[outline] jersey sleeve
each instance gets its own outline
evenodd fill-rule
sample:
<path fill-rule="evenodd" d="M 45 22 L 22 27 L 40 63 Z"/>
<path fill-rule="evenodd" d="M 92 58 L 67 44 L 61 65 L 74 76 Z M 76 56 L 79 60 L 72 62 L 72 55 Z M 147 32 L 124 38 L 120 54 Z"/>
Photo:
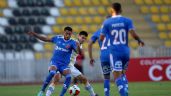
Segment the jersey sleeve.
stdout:
<path fill-rule="evenodd" d="M 77 41 L 73 40 L 72 47 L 74 50 L 77 50 Z"/>
<path fill-rule="evenodd" d="M 108 31 L 107 21 L 105 20 L 103 23 L 101 30 L 101 33 L 102 35 L 106 35 Z"/>
<path fill-rule="evenodd" d="M 135 30 L 135 28 L 133 23 L 131 19 L 128 19 L 128 31 L 133 30 Z"/>
<path fill-rule="evenodd" d="M 97 32 L 96 32 L 92 35 L 91 40 L 93 43 L 96 42 L 97 38 L 98 40 Z"/>
<path fill-rule="evenodd" d="M 53 43 L 57 42 L 58 38 L 62 36 L 61 35 L 58 35 L 53 37 L 52 36 L 51 40 Z"/>

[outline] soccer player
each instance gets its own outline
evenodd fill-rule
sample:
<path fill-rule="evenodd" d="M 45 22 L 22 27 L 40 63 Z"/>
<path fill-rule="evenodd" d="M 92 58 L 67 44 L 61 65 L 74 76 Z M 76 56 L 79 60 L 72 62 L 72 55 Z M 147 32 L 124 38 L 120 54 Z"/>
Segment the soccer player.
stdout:
<path fill-rule="evenodd" d="M 71 60 L 69 64 L 69 67 L 71 71 L 71 75 L 75 78 L 76 78 L 82 83 L 85 85 L 85 89 L 90 93 L 90 96 L 99 96 L 96 94 L 95 93 L 92 87 L 86 77 L 76 68 L 75 68 L 74 64 L 76 63 L 76 58 L 78 55 L 74 50 L 72 53 Z M 60 77 L 60 75 L 61 74 L 57 73 L 54 78 L 54 79 L 50 85 L 46 93 L 46 96 L 52 96 L 50 95 L 54 92 L 55 86 L 59 81 Z M 84 54 L 82 47 L 83 42 L 84 43 L 88 36 L 88 33 L 86 31 L 82 31 L 78 34 L 78 38 L 77 40 L 80 44 L 81 53 L 79 54 Z"/>
<path fill-rule="evenodd" d="M 29 35 L 34 36 L 34 37 L 46 42 L 51 42 L 55 44 L 56 45 L 54 51 L 53 56 L 52 56 L 49 68 L 49 73 L 44 82 L 41 90 L 38 94 L 38 96 L 43 96 L 43 92 L 45 92 L 45 89 L 46 87 L 50 82 L 53 77 L 56 73 L 58 71 L 63 75 L 65 76 L 65 80 L 62 91 L 61 92 L 59 96 L 64 96 L 64 95 L 66 92 L 70 84 L 71 80 L 70 70 L 68 66 L 69 62 L 70 62 L 70 58 L 73 50 L 77 52 L 80 52 L 80 48 L 78 43 L 75 40 L 71 39 L 70 40 L 72 33 L 72 28 L 70 27 L 65 27 L 64 30 L 64 36 L 62 36 L 58 35 L 51 38 L 45 37 L 46 36 L 42 36 L 34 32 L 28 32 Z"/>
<path fill-rule="evenodd" d="M 94 59 L 92 53 L 92 47 L 94 43 L 98 40 L 98 42 L 100 49 L 100 55 L 101 67 L 103 72 L 104 80 L 104 90 L 105 96 L 110 96 L 110 76 L 111 68 L 109 60 L 109 50 L 107 49 L 110 43 L 108 38 L 106 38 L 102 41 L 104 42 L 100 41 L 100 37 L 101 29 L 100 29 L 96 31 L 92 36 L 89 42 L 88 47 L 88 51 L 90 60 L 90 64 L 93 65 L 94 63 Z M 107 16 L 107 18 L 109 18 L 112 16 Z"/>
<path fill-rule="evenodd" d="M 113 68 L 113 74 L 116 85 L 117 85 L 120 96 L 128 96 L 128 82 L 126 77 L 125 74 L 126 69 L 127 69 L 130 56 L 130 50 L 128 44 L 128 33 L 130 33 L 133 37 L 137 41 L 139 45 L 144 46 L 144 43 L 135 32 L 135 29 L 131 19 L 127 18 L 128 17 L 121 16 L 122 9 L 120 3 L 113 3 L 112 6 L 111 11 L 112 17 L 107 19 L 103 22 L 101 35 L 100 36 L 100 40 L 102 40 L 103 41 L 105 37 L 108 37 L 110 41 L 109 52 L 110 50 L 110 61 L 111 65 Z"/>

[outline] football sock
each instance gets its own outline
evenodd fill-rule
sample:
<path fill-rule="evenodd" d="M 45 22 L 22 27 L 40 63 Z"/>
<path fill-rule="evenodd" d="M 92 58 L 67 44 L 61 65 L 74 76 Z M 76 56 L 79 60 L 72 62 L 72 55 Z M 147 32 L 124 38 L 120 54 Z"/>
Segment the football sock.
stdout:
<path fill-rule="evenodd" d="M 55 70 L 51 70 L 46 78 L 46 79 L 43 84 L 41 91 L 45 92 L 45 90 L 48 85 L 52 79 L 53 77 L 56 73 L 56 71 Z"/>
<path fill-rule="evenodd" d="M 90 84 L 88 82 L 85 87 L 85 88 L 90 94 L 90 96 L 95 96 L 95 94 L 94 90 Z"/>
<path fill-rule="evenodd" d="M 60 94 L 60 96 L 64 96 L 64 95 L 66 92 L 71 82 L 71 76 L 72 75 L 68 74 L 64 77 L 66 78 L 64 83 L 63 88 Z"/>
<path fill-rule="evenodd" d="M 128 81 L 125 74 L 122 75 L 122 76 L 124 83 L 125 93 L 126 91 L 126 96 L 128 96 Z"/>
<path fill-rule="evenodd" d="M 115 82 L 118 88 L 118 89 L 120 96 L 126 96 L 124 86 L 124 82 L 122 78 L 123 77 L 119 77 L 117 78 L 116 78 Z"/>
<path fill-rule="evenodd" d="M 52 96 L 50 95 L 54 92 L 55 86 L 51 85 L 50 85 L 46 93 L 46 96 Z"/>
<path fill-rule="evenodd" d="M 104 90 L 105 96 L 110 96 L 110 80 L 109 79 L 105 79 L 104 82 Z"/>

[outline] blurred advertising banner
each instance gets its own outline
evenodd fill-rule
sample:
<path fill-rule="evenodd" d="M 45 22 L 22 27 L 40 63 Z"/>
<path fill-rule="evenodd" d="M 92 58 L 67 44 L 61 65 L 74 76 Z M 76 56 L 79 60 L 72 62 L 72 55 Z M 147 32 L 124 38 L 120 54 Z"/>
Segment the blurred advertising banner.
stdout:
<path fill-rule="evenodd" d="M 160 58 L 132 58 L 129 63 L 129 66 L 127 72 L 127 77 L 129 81 L 167 81 L 171 80 L 171 57 L 164 57 Z"/>

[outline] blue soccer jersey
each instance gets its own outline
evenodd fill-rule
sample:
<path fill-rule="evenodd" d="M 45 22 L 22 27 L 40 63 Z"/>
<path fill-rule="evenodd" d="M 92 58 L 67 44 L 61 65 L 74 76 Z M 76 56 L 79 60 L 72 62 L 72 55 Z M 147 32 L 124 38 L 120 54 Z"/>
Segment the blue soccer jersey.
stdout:
<path fill-rule="evenodd" d="M 52 58 L 51 57 L 51 62 L 59 65 L 68 65 L 70 63 L 70 59 L 72 52 L 72 50 L 76 50 L 77 46 L 76 41 L 72 39 L 66 40 L 65 40 L 63 36 L 58 35 L 54 37 L 53 36 L 52 41 L 55 45 L 55 47 Z"/>
<path fill-rule="evenodd" d="M 129 30 L 134 30 L 134 27 L 131 19 L 124 17 L 120 15 L 116 15 L 118 16 L 114 16 L 104 21 L 102 28 L 102 33 L 100 33 L 106 36 L 110 39 L 110 47 L 109 47 L 111 55 L 110 53 L 110 60 L 114 68 L 114 70 L 118 70 L 118 71 L 122 70 L 126 68 L 129 60 L 130 50 L 128 46 L 128 34 Z"/>

